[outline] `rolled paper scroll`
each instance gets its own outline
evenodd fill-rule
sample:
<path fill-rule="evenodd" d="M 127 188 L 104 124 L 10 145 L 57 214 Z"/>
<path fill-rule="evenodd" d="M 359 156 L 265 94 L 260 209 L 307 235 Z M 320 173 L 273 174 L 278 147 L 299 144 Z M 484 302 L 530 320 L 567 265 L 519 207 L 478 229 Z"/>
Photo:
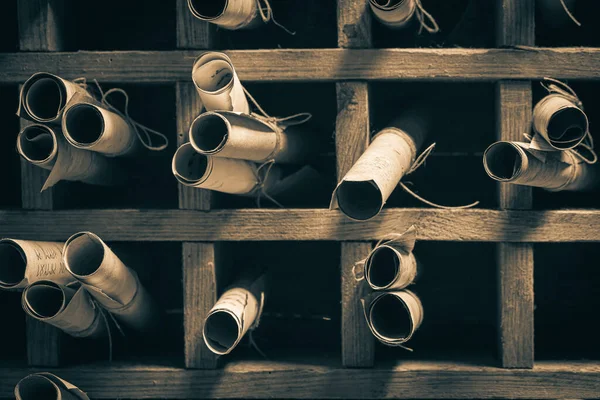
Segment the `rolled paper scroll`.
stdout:
<path fill-rule="evenodd" d="M 223 28 L 233 30 L 246 28 L 250 28 L 258 24 L 261 20 L 258 8 L 260 5 L 258 0 L 188 0 L 188 6 L 193 15 L 197 18 L 201 20 L 213 23 Z"/>
<path fill-rule="evenodd" d="M 387 238 L 379 242 L 362 263 L 364 267 L 364 278 L 371 288 L 375 290 L 397 290 L 405 288 L 413 282 L 417 274 L 417 262 L 413 252 L 416 239 L 416 231 L 413 225 L 405 233 L 391 235 Z"/>
<path fill-rule="evenodd" d="M 43 186 L 42 191 L 52 186 L 61 180 L 78 181 L 99 185 L 113 185 L 121 183 L 124 177 L 116 164 L 99 154 L 76 148 L 68 144 L 58 128 L 37 124 L 33 124 L 24 128 L 17 137 L 17 150 L 22 157 L 32 164 L 52 171 Z"/>
<path fill-rule="evenodd" d="M 411 113 L 381 131 L 375 136 L 367 149 L 342 179 L 334 191 L 331 202 L 330 209 L 339 208 L 347 216 L 356 220 L 367 220 L 377 215 L 404 175 L 409 172 L 417 157 L 417 152 L 423 142 L 426 132 L 426 123 L 416 114 Z"/>
<path fill-rule="evenodd" d="M 97 235 L 89 232 L 81 232 L 70 237 L 65 244 L 63 252 L 64 263 L 67 269 L 90 293 L 96 301 L 119 320 L 136 331 L 144 332 L 155 328 L 158 321 L 159 311 L 157 306 L 141 283 L 136 273 L 124 265 L 121 261 L 106 245 Z"/>
<path fill-rule="evenodd" d="M 37 320 L 50 324 L 60 329 L 64 332 L 74 337 L 101 337 L 107 333 L 107 325 L 101 314 L 101 309 L 92 303 L 92 299 L 86 290 L 81 286 L 74 288 L 61 285 L 48 281 L 38 281 L 26 288 L 22 295 L 22 306 L 26 313 Z"/>
<path fill-rule="evenodd" d="M 316 150 L 315 141 L 308 135 L 302 135 L 292 127 L 284 128 L 279 124 L 264 121 L 253 116 L 230 112 L 221 111 L 203 113 L 194 120 L 190 128 L 189 134 L 191 146 L 199 153 L 219 157 L 254 161 L 260 163 L 270 160 L 282 163 L 302 163 L 306 161 L 312 150 Z"/>
<path fill-rule="evenodd" d="M 229 57 L 223 53 L 217 52 L 207 52 L 198 57 L 193 66 L 192 77 L 193 82 L 206 110 L 211 111 L 221 110 L 239 112 L 249 114 L 250 110 L 244 89 L 239 79 L 232 63 Z"/>
<path fill-rule="evenodd" d="M 264 301 L 265 279 L 264 275 L 250 285 L 245 284 L 240 282 L 224 292 L 208 314 L 204 323 L 203 338 L 209 350 L 218 355 L 224 355 L 229 353 L 237 346 L 248 330 L 255 328 L 260 318 Z"/>
<path fill-rule="evenodd" d="M 588 134 L 589 130 L 589 124 L 587 116 L 579 106 L 571 100 L 559 94 L 550 94 L 537 103 L 533 112 L 533 125 L 534 131 L 538 134 L 553 148 L 559 150 L 571 149 L 582 143 Z"/>
<path fill-rule="evenodd" d="M 483 155 L 484 167 L 489 176 L 497 181 L 528 186 L 540 187 L 552 191 L 582 191 L 597 188 L 600 182 L 600 176 L 597 166 L 586 163 L 572 151 L 541 151 L 530 148 L 530 143 L 501 141 L 493 144 L 487 148 Z"/>
<path fill-rule="evenodd" d="M 390 27 L 399 28 L 406 26 L 415 14 L 417 8 L 415 0 L 370 0 L 370 6 L 376 18 L 384 24 Z"/>
<path fill-rule="evenodd" d="M 110 157 L 134 155 L 141 150 L 142 146 L 134 128 L 121 116 L 114 112 L 107 109 L 100 103 L 92 99 L 74 101 L 65 108 L 62 124 L 62 129 L 66 139 L 72 145 L 77 148 L 100 153 Z"/>
<path fill-rule="evenodd" d="M 422 304 L 418 297 L 413 293 L 407 290 L 401 291 L 394 291 L 379 293 L 374 293 L 365 308 L 365 316 L 369 327 L 374 336 L 382 343 L 388 346 L 399 347 L 411 339 L 414 333 L 420 326 L 423 320 L 423 309 Z"/>
<path fill-rule="evenodd" d="M 62 259 L 62 255 L 63 243 L 21 240 L 10 239 L 6 238 L 0 240 L 0 289 L 22 289 L 40 280 L 48 280 L 60 284 L 67 284 L 75 281 L 63 264 Z"/>
<path fill-rule="evenodd" d="M 77 387 L 55 375 L 45 372 L 39 372 L 28 376 L 19 381 L 14 390 L 15 396 L 17 400 L 89 400 L 89 397 Z"/>
<path fill-rule="evenodd" d="M 31 76 L 23 85 L 20 92 L 19 108 L 17 113 L 20 117 L 41 123 L 50 123 L 59 122 L 62 116 L 65 107 L 72 99 L 76 95 L 84 97 L 91 97 L 87 91 L 82 87 L 76 84 L 49 73 L 40 72 Z"/>

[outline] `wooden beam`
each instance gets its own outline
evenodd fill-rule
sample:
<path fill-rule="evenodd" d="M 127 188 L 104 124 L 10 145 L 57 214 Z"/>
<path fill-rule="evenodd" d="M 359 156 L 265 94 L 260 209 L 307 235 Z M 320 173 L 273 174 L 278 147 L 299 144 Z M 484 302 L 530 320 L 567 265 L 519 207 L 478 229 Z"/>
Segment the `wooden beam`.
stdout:
<path fill-rule="evenodd" d="M 436 398 L 443 399 L 471 398 L 486 399 L 498 398 L 543 399 L 570 398 L 597 398 L 600 391 L 600 364 L 596 362 L 541 362 L 532 370 L 506 370 L 478 364 L 464 364 L 449 362 L 404 361 L 374 369 L 343 369 L 329 364 L 326 360 L 288 359 L 279 355 L 278 361 L 232 361 L 222 370 L 191 370 L 151 365 L 115 365 L 81 366 L 51 371 L 81 388 L 93 399 L 135 398 L 194 399 L 217 398 L 239 398 L 241 394 L 251 393 L 255 398 L 282 398 L 381 399 L 385 398 L 406 399 Z M 33 371 L 28 368 L 0 368 L 0 397 L 7 398 L 13 396 L 15 382 Z"/>
<path fill-rule="evenodd" d="M 555 210 L 521 211 L 473 209 L 467 210 L 449 210 L 409 208 L 392 208 L 383 210 L 377 217 L 365 222 L 358 223 L 350 220 L 340 212 L 321 209 L 252 209 L 197 211 L 187 210 L 77 210 L 47 212 L 35 211 L 0 210 L 0 236 L 19 238 L 35 237 L 40 240 L 65 240 L 75 232 L 85 230 L 93 231 L 107 241 L 336 241 L 371 241 L 380 239 L 393 231 L 404 231 L 412 225 L 418 226 L 418 240 L 442 241 L 497 242 L 533 242 L 537 243 L 558 242 L 600 242 L 600 210 Z M 52 226 L 52 230 L 39 228 L 40 226 Z M 118 226 L 109 222 L 119 220 Z"/>
<path fill-rule="evenodd" d="M 217 356 L 208 349 L 203 339 L 203 326 L 205 318 L 217 299 L 217 245 L 213 243 L 184 242 L 182 246 L 183 256 L 183 276 L 184 342 L 185 367 L 190 368 L 217 368 Z M 210 49 L 213 39 L 213 31 L 209 24 L 194 18 L 188 9 L 186 0 L 177 0 L 177 43 L 179 48 Z M 202 111 L 202 103 L 191 80 L 192 61 L 190 62 L 187 80 L 176 84 L 176 114 L 177 118 L 178 146 L 189 141 L 188 132 L 191 123 Z M 195 189 L 179 184 L 179 209 L 209 211 L 214 198 L 212 191 Z"/>
<path fill-rule="evenodd" d="M 371 10 L 368 2 L 360 0 L 337 0 L 338 41 L 338 47 L 343 48 L 368 48 L 372 46 L 371 29 Z"/>
<path fill-rule="evenodd" d="M 293 82 L 358 80 L 381 81 L 404 80 L 470 81 L 496 81 L 504 79 L 534 80 L 549 76 L 561 79 L 600 80 L 600 48 L 524 48 L 515 49 L 356 49 L 238 50 L 226 52 L 232 59 L 241 80 L 247 82 Z M 36 71 L 46 70 L 67 78 L 85 77 L 111 83 L 164 83 L 179 81 L 189 81 L 191 68 L 199 51 L 144 51 L 90 52 L 83 51 L 72 53 L 0 53 L 0 83 L 21 83 Z"/>
<path fill-rule="evenodd" d="M 61 27 L 63 25 L 65 8 L 64 5 L 64 0 L 29 0 L 17 2 L 19 34 L 19 47 L 20 51 L 57 51 L 64 50 L 64 36 Z"/>
<path fill-rule="evenodd" d="M 498 46 L 505 46 L 526 45 L 533 46 L 535 39 L 535 0 L 496 0 L 497 6 L 496 38 Z"/>

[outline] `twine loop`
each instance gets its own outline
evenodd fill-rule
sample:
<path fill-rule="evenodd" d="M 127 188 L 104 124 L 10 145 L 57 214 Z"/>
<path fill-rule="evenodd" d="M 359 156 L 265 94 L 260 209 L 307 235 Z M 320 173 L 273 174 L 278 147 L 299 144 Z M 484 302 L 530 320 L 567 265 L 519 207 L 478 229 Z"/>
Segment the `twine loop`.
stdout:
<path fill-rule="evenodd" d="M 264 23 L 269 23 L 267 22 L 272 21 L 275 25 L 279 27 L 287 33 L 293 36 L 296 35 L 296 31 L 291 31 L 277 21 L 276 21 L 274 17 L 272 8 L 268 0 L 256 0 L 258 10 L 262 19 Z"/>
<path fill-rule="evenodd" d="M 113 358 L 113 348 L 112 331 L 108 319 L 105 314 L 107 314 L 113 322 L 120 334 L 124 337 L 126 336 L 120 325 L 113 315 L 102 307 L 95 299 L 91 298 L 92 307 L 95 309 L 98 309 L 103 320 L 107 331 L 108 342 L 109 348 L 109 362 L 112 362 Z"/>
<path fill-rule="evenodd" d="M 582 24 L 579 22 L 568 8 L 564 0 L 560 0 L 562 6 L 564 10 L 569 17 L 574 23 L 580 27 L 581 27 Z"/>
<path fill-rule="evenodd" d="M 254 338 L 253 334 L 255 329 L 259 327 L 260 322 L 263 312 L 265 300 L 265 293 L 261 291 L 260 296 L 260 301 L 258 307 L 257 315 L 253 325 L 249 328 L 248 335 L 249 343 L 250 347 L 254 349 L 259 355 L 265 359 L 269 359 L 266 355 L 259 347 Z"/>
<path fill-rule="evenodd" d="M 101 103 L 110 110 L 114 112 L 126 120 L 134 130 L 139 140 L 146 149 L 153 151 L 160 151 L 166 149 L 169 144 L 168 138 L 163 134 L 157 131 L 147 127 L 142 124 L 137 122 L 130 117 L 129 112 L 129 96 L 125 90 L 118 88 L 113 88 L 105 92 L 104 92 L 96 79 L 94 81 L 101 95 Z M 113 105 L 108 99 L 109 96 L 115 93 L 121 94 L 125 98 L 124 112 L 122 112 Z M 161 138 L 164 144 L 157 146 L 153 146 L 151 134 Z"/>
<path fill-rule="evenodd" d="M 425 10 L 420 0 L 415 0 L 416 7 L 416 11 L 417 19 L 419 20 L 420 26 L 418 33 L 421 34 L 423 29 L 427 30 L 429 33 L 433 34 L 439 32 L 440 30 L 439 26 L 433 16 Z"/>

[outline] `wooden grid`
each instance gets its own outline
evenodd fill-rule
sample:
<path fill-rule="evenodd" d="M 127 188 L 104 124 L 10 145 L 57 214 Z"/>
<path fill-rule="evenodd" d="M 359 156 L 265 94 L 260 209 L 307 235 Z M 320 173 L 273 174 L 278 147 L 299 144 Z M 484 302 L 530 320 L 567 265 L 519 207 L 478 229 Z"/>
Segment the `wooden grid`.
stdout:
<path fill-rule="evenodd" d="M 600 212 L 595 210 L 532 211 L 532 189 L 507 185 L 499 185 L 499 210 L 385 209 L 378 218 L 361 224 L 349 221 L 339 213 L 321 209 L 265 210 L 211 210 L 216 199 L 209 192 L 179 186 L 179 210 L 116 210 L 52 211 L 61 201 L 60 188 L 38 193 L 47 172 L 22 162 L 22 210 L 0 210 L 0 235 L 61 241 L 77 230 L 92 230 L 108 241 L 182 241 L 185 369 L 143 364 L 128 364 L 64 367 L 56 372 L 86 390 L 92 398 L 232 398 L 250 395 L 257 397 L 388 398 L 591 398 L 600 396 L 600 363 L 588 362 L 534 362 L 533 323 L 533 242 L 599 242 Z M 394 80 L 497 82 L 497 138 L 515 140 L 528 128 L 532 106 L 531 81 L 546 76 L 569 79 L 600 80 L 600 48 L 534 48 L 534 0 L 497 0 L 497 49 L 371 49 L 371 17 L 365 0 L 338 0 L 338 49 L 274 50 L 244 50 L 228 51 L 242 81 L 275 82 L 336 81 L 337 102 L 336 147 L 338 179 L 346 172 L 366 148 L 370 135 L 369 82 Z M 472 365 L 455 362 L 403 362 L 381 365 L 375 361 L 375 343 L 367 328 L 357 298 L 361 290 L 350 275 L 352 263 L 368 254 L 372 241 L 394 231 L 402 231 L 412 224 L 419 225 L 418 240 L 497 242 L 499 366 Z M 217 359 L 206 349 L 201 336 L 203 317 L 217 298 L 219 270 L 223 268 L 217 241 L 324 240 L 341 242 L 341 365 L 320 359 L 292 358 L 288 362 L 234 361 L 217 370 Z M 37 70 L 50 70 L 66 78 L 84 76 L 112 82 L 175 83 L 178 142 L 185 143 L 187 127 L 200 110 L 200 103 L 189 78 L 191 66 L 199 50 L 213 47 L 214 28 L 193 19 L 184 0 L 177 0 L 177 51 L 60 52 L 64 47 L 61 32 L 61 0 L 19 1 L 19 53 L 0 54 L 0 83 L 21 83 Z M 33 366 L 61 366 L 62 335 L 51 327 L 27 320 L 28 365 Z M 25 368 L 1 365 L 0 370 L 0 397 L 10 397 L 15 383 L 29 371 Z M 119 219 L 118 228 L 104 221 Z M 375 369 L 347 369 L 342 367 L 371 367 Z M 40 232 L 38 226 L 53 226 Z"/>

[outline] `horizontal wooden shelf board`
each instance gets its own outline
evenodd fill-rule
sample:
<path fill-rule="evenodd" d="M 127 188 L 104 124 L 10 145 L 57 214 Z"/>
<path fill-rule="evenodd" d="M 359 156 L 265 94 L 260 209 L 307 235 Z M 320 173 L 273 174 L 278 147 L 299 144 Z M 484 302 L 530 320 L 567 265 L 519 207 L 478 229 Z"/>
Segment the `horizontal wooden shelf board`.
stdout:
<path fill-rule="evenodd" d="M 393 208 L 383 211 L 378 217 L 366 222 L 351 221 L 338 211 L 331 211 L 324 209 L 252 209 L 203 211 L 183 210 L 124 210 L 0 211 L 0 237 L 27 238 L 39 240 L 65 240 L 75 232 L 87 230 L 94 232 L 107 241 L 302 241 L 367 241 L 379 239 L 393 232 L 402 232 L 412 225 L 416 225 L 419 240 L 501 242 L 600 242 L 600 210 L 504 211 L 480 209 L 456 210 Z"/>
<path fill-rule="evenodd" d="M 236 50 L 227 52 L 231 57 L 241 80 L 251 82 L 367 80 L 434 80 L 494 81 L 504 79 L 540 79 L 547 76 L 563 79 L 600 79 L 600 48 L 546 48 L 524 47 L 520 48 L 492 49 L 316 49 L 292 50 Z M 82 51 L 66 53 L 0 53 L 0 83 L 21 83 L 34 73 L 40 71 L 49 71 L 70 79 L 80 77 L 108 82 L 147 82 L 162 83 L 178 81 L 190 81 L 192 65 L 200 51 L 133 51 L 95 52 Z"/>
<path fill-rule="evenodd" d="M 533 370 L 512 370 L 489 367 L 458 364 L 450 362 L 401 362 L 390 368 L 360 369 L 346 369 L 336 366 L 297 362 L 239 361 L 228 363 L 224 370 L 193 370 L 156 366 L 115 365 L 81 366 L 60 369 L 51 371 L 82 388 L 92 399 L 117 398 L 286 398 L 534 398 L 596 398 L 600 396 L 600 364 L 588 362 L 540 362 Z M 6 367 L 0 369 L 0 397 L 11 397 L 14 386 L 21 378 L 36 370 Z"/>

